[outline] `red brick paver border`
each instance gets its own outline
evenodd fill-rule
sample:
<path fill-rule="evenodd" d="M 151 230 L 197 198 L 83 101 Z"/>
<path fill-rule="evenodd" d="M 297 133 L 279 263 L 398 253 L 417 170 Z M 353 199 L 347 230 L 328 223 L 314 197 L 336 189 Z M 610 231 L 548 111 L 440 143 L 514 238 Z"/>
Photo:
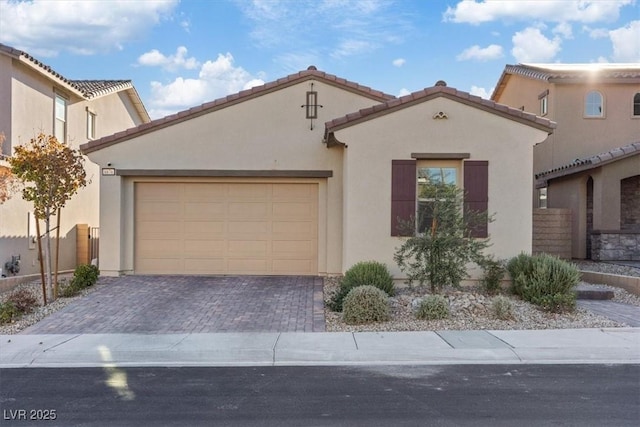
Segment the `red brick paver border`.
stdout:
<path fill-rule="evenodd" d="M 117 278 L 100 278 L 95 291 L 26 329 L 22 333 L 29 334 L 148 333 L 152 334 L 171 333 L 256 332 L 321 332 L 325 330 L 322 278 L 306 276 L 126 276 Z"/>

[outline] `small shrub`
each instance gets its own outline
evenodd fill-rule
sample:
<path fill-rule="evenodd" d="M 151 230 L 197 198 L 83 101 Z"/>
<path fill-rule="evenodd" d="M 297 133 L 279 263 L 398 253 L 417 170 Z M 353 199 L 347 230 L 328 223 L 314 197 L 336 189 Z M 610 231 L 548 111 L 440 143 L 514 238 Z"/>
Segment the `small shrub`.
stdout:
<path fill-rule="evenodd" d="M 580 273 L 574 265 L 547 254 L 531 255 L 521 254 L 509 261 L 507 268 L 512 279 L 512 291 L 525 300 L 537 305 L 546 310 L 557 312 L 574 310 L 576 302 L 576 295 L 574 289 L 580 280 Z"/>
<path fill-rule="evenodd" d="M 481 285 L 486 292 L 490 294 L 496 294 L 500 289 L 501 285 L 501 281 L 503 278 L 506 270 L 502 261 L 488 257 L 480 263 L 480 267 L 484 270 L 484 275 L 480 282 Z"/>
<path fill-rule="evenodd" d="M 343 306 L 343 318 L 346 324 L 359 324 L 382 321 L 387 321 L 390 317 L 388 299 L 388 295 L 383 291 L 371 285 L 364 285 L 353 288 L 344 299 Z"/>
<path fill-rule="evenodd" d="M 491 311 L 494 317 L 501 320 L 510 320 L 514 319 L 513 305 L 510 299 L 504 296 L 499 295 L 495 297 L 491 300 Z"/>
<path fill-rule="evenodd" d="M 15 307 L 14 303 L 10 301 L 5 302 L 0 304 L 0 324 L 12 323 L 11 322 L 19 317 L 20 317 L 20 313 L 16 307 Z"/>
<path fill-rule="evenodd" d="M 416 316 L 418 319 L 427 320 L 433 320 L 444 319 L 449 316 L 449 304 L 445 297 L 438 295 L 429 295 L 423 299 L 417 309 Z"/>
<path fill-rule="evenodd" d="M 75 296 L 81 292 L 84 288 L 77 285 L 72 282 L 66 284 L 62 284 L 60 287 L 59 295 L 62 297 L 67 298 Z"/>
<path fill-rule="evenodd" d="M 21 290 L 16 290 L 9 294 L 7 301 L 11 302 L 19 313 L 30 313 L 38 304 L 36 296 L 31 292 L 26 289 L 19 289 Z"/>
<path fill-rule="evenodd" d="M 371 285 L 383 291 L 389 296 L 393 296 L 395 291 L 392 277 L 387 268 L 384 264 L 374 261 L 360 262 L 352 266 L 345 274 L 341 282 L 340 287 L 329 303 L 329 308 L 333 311 L 341 312 L 343 308 L 343 301 L 351 290 L 358 286 Z"/>
<path fill-rule="evenodd" d="M 99 275 L 99 270 L 97 266 L 87 264 L 83 264 L 76 267 L 73 277 L 71 281 L 71 285 L 79 288 L 83 288 L 91 286 L 97 282 Z"/>

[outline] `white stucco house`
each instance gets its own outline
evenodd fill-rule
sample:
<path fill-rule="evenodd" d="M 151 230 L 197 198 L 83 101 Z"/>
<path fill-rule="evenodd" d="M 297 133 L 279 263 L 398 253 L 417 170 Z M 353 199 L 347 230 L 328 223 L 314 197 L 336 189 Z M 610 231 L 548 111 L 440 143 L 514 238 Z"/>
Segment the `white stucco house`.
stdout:
<path fill-rule="evenodd" d="M 477 234 L 491 237 L 491 251 L 503 259 L 531 249 L 531 214 L 533 145 L 545 140 L 554 127 L 554 122 L 447 87 L 444 83 L 398 98 L 318 70 L 313 66 L 296 74 L 81 145 L 82 151 L 101 168 L 100 193 L 100 270 L 105 275 L 138 274 L 213 274 L 314 275 L 341 274 L 357 261 L 376 260 L 385 263 L 396 277 L 402 277 L 392 257 L 401 240 L 397 221 L 414 216 L 420 204 L 417 189 L 425 175 L 435 171 L 466 190 L 469 205 L 494 214 L 496 219 Z"/>

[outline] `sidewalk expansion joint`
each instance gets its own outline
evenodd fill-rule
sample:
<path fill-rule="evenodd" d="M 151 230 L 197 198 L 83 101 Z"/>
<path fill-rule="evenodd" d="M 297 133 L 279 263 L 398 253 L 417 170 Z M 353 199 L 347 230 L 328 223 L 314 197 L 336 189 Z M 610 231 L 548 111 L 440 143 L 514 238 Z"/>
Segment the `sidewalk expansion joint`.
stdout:
<path fill-rule="evenodd" d="M 81 334 L 77 334 L 69 338 L 50 347 L 43 350 L 43 352 L 46 352 L 59 346 L 67 343 L 81 336 Z"/>
<path fill-rule="evenodd" d="M 354 332 L 351 332 L 352 337 L 357 351 L 358 350 L 359 350 L 358 344 L 356 339 L 355 334 Z"/>
<path fill-rule="evenodd" d="M 279 340 L 282 334 L 281 332 L 279 333 L 278 333 L 277 337 L 272 349 L 272 366 L 275 366 L 276 364 L 276 351 Z"/>

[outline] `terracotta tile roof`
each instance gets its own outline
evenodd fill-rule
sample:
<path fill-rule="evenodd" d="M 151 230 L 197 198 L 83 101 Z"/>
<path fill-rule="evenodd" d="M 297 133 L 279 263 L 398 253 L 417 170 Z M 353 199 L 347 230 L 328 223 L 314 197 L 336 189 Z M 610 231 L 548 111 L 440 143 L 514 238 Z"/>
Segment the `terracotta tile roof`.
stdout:
<path fill-rule="evenodd" d="M 77 91 L 79 95 L 87 99 L 97 96 L 112 92 L 116 92 L 122 90 L 132 88 L 131 80 L 70 80 L 58 73 L 49 66 L 43 63 L 29 54 L 23 51 L 4 44 L 0 44 L 0 52 L 16 58 L 22 57 L 46 73 L 52 78 L 66 84 Z"/>
<path fill-rule="evenodd" d="M 554 83 L 583 83 L 593 81 L 595 77 L 599 81 L 640 83 L 640 63 L 599 63 L 577 64 L 558 63 L 556 64 L 528 64 L 506 65 L 491 97 L 492 100 L 498 100 L 511 75 L 518 75 L 533 79 Z"/>
<path fill-rule="evenodd" d="M 640 154 L 640 142 L 635 142 L 630 144 L 604 152 L 588 157 L 580 159 L 576 159 L 575 161 L 553 169 L 535 174 L 535 178 L 541 183 L 545 183 L 550 180 L 588 170 L 629 157 Z"/>
<path fill-rule="evenodd" d="M 225 108 L 308 80 L 319 80 L 327 84 L 335 86 L 381 102 L 396 98 L 392 95 L 387 94 L 345 79 L 317 70 L 313 65 L 306 70 L 298 72 L 260 86 L 255 87 L 179 112 L 100 139 L 92 141 L 81 146 L 82 152 L 86 154 L 110 146 L 137 136 L 185 121 L 219 109 Z"/>
<path fill-rule="evenodd" d="M 130 97 L 143 122 L 149 122 L 149 116 L 135 88 L 130 80 L 70 80 L 58 73 L 49 66 L 43 63 L 24 51 L 0 43 L 0 54 L 4 54 L 26 62 L 67 89 L 73 92 L 80 97 L 88 100 L 111 93 L 115 93 L 125 90 Z"/>
<path fill-rule="evenodd" d="M 325 123 L 325 137 L 327 141 L 335 131 L 417 104 L 439 97 L 444 97 L 476 107 L 495 114 L 533 126 L 551 133 L 556 126 L 555 122 L 549 120 L 521 110 L 512 108 L 444 85 L 439 84 L 402 97 L 390 100 L 381 104 L 369 107 Z"/>

